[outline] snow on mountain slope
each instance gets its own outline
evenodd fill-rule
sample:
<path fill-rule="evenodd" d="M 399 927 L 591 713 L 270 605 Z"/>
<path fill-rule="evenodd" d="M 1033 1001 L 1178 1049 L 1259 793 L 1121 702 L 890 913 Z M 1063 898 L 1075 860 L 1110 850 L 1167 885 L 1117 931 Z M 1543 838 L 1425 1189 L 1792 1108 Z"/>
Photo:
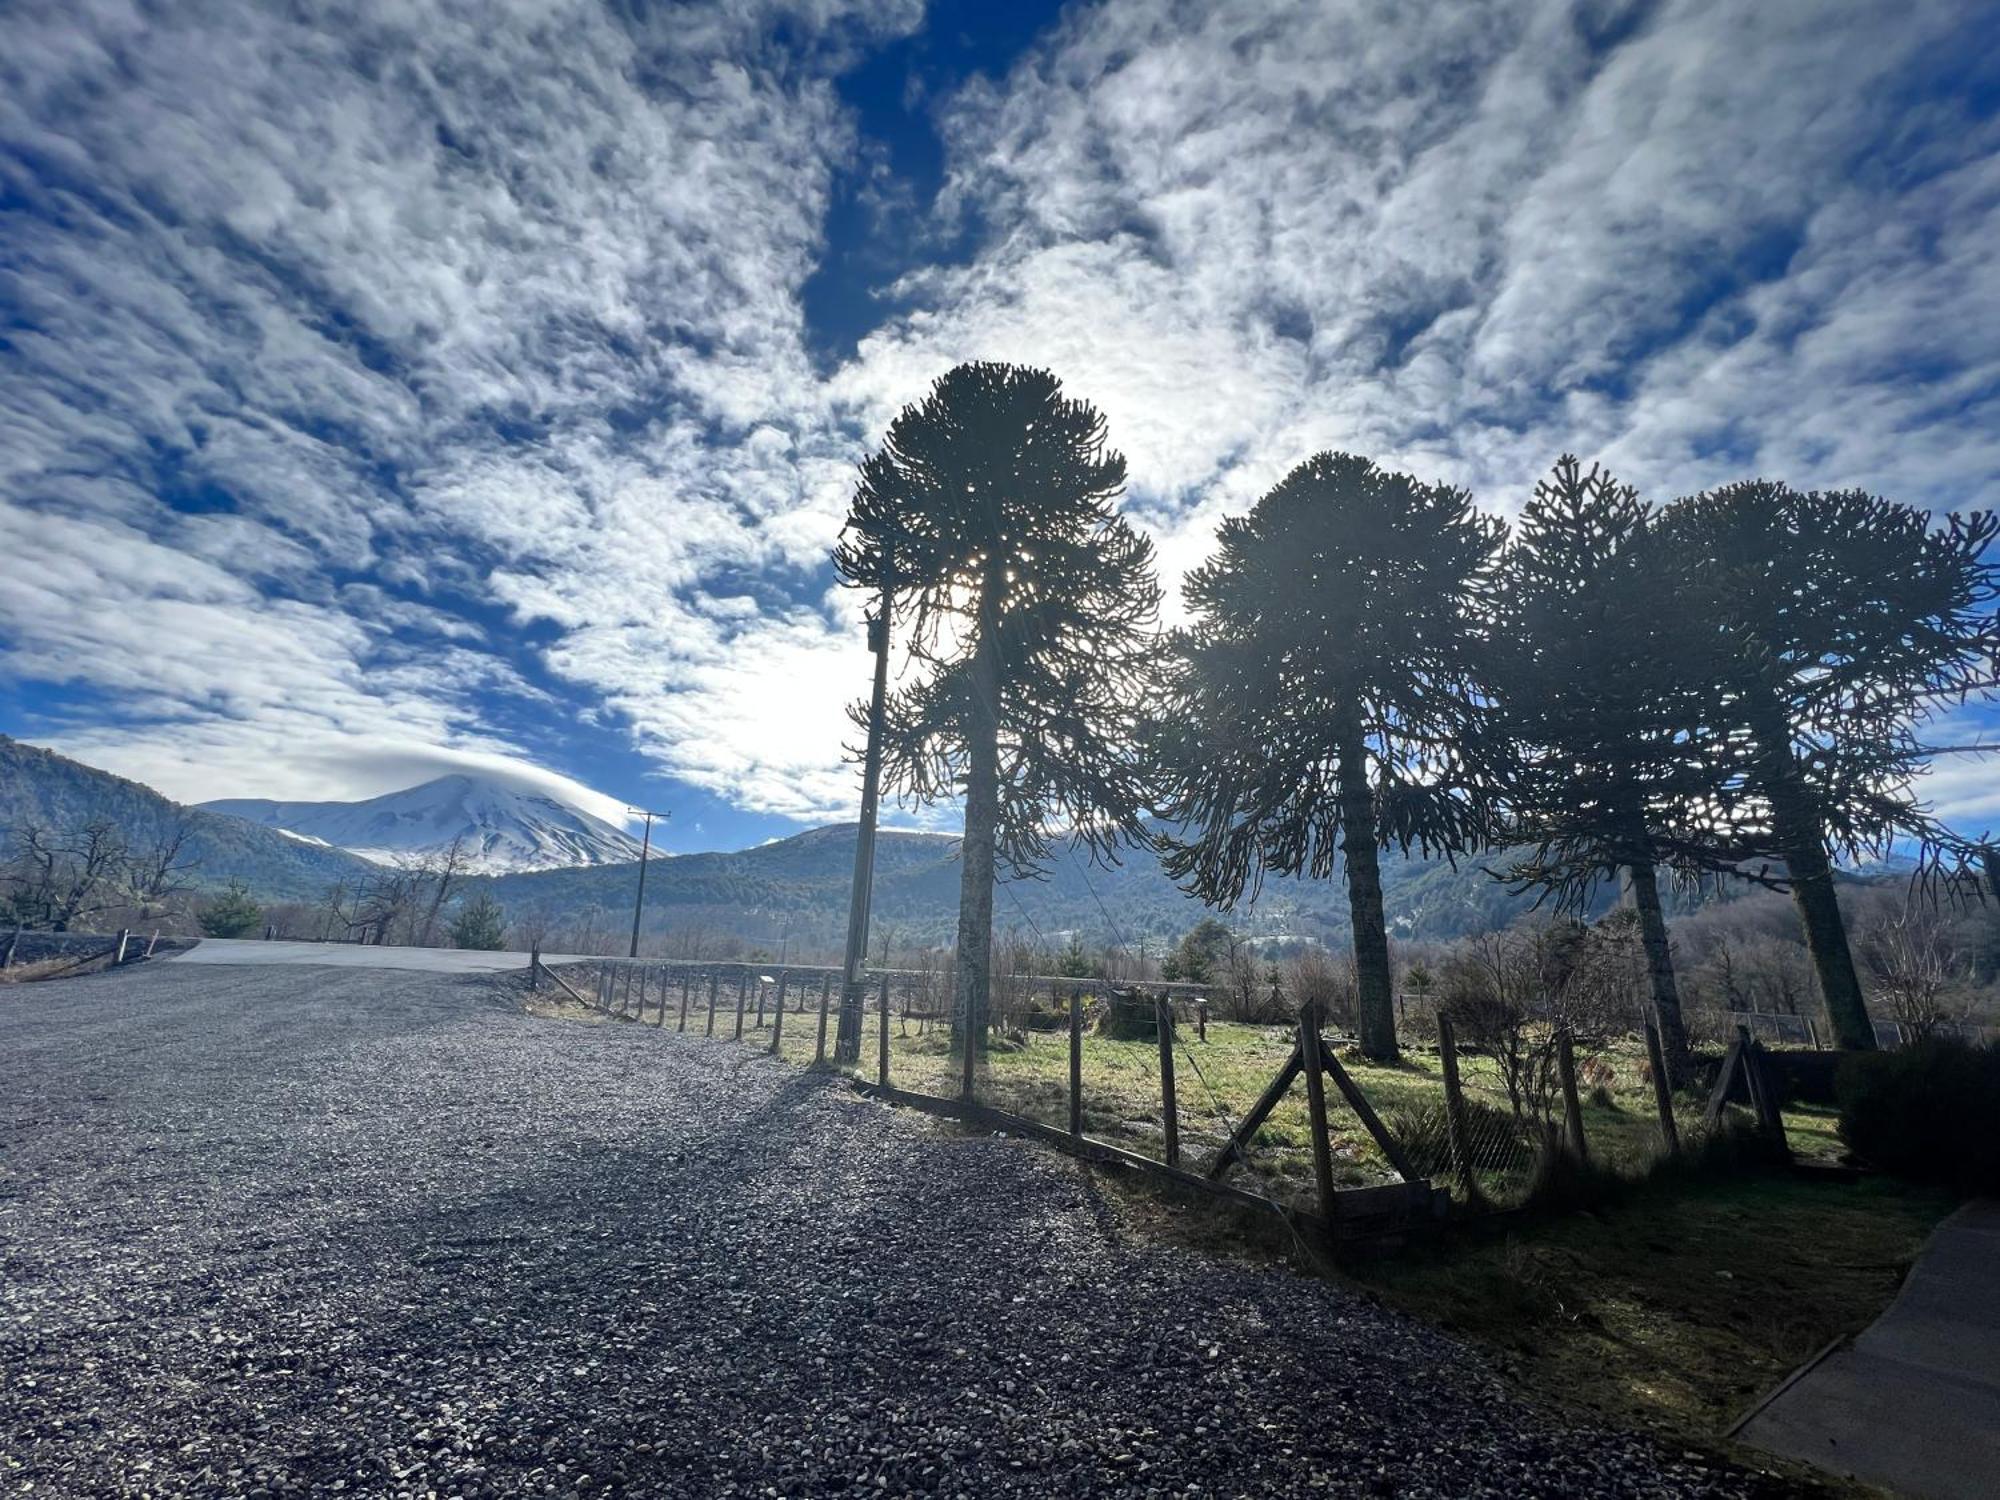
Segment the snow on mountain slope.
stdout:
<path fill-rule="evenodd" d="M 463 839 L 462 851 L 469 870 L 494 874 L 628 862 L 639 858 L 639 842 L 611 824 L 541 793 L 522 790 L 495 779 L 453 773 L 405 790 L 357 802 L 320 802 L 226 799 L 201 804 L 206 810 L 228 814 L 382 862 L 443 853 L 455 837 Z"/>

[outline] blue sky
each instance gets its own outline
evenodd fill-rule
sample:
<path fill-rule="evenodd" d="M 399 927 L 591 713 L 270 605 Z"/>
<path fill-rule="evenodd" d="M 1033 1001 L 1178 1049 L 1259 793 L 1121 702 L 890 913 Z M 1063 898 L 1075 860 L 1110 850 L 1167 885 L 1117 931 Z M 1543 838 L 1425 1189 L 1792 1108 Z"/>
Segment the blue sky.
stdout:
<path fill-rule="evenodd" d="M 1105 411 L 1133 472 L 1128 509 L 1156 539 L 1171 583 L 1284 468 L 1327 446 L 1465 484 L 1504 514 L 1563 450 L 1605 461 L 1658 500 L 1750 474 L 1874 490 L 1940 510 L 1993 504 L 2000 457 L 2000 14 L 1986 4 L 915 4 L 358 3 L 334 22 L 262 0 L 192 0 L 159 11 L 77 2 L 11 6 L 0 99 L 0 728 L 180 796 L 360 797 L 469 765 L 562 791 L 605 813 L 631 801 L 674 810 L 668 848 L 734 847 L 852 813 L 843 704 L 866 686 L 857 610 L 825 565 L 857 463 L 899 405 L 964 357 L 1041 362 Z M 1933 799 L 1963 823 L 2000 825 L 1988 768 L 1967 762 L 1934 776 Z"/>

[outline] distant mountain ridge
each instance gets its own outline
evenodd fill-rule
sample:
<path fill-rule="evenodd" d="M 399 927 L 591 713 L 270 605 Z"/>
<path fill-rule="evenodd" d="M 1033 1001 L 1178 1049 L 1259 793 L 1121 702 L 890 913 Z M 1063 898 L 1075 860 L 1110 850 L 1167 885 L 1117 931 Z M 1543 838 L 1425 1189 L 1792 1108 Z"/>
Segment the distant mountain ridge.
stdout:
<path fill-rule="evenodd" d="M 199 804 L 204 810 L 236 817 L 331 846 L 382 863 L 442 855 L 457 838 L 466 869 L 475 873 L 500 874 L 631 862 L 640 856 L 639 842 L 611 824 L 549 795 L 520 789 L 494 778 L 455 772 L 403 790 L 360 801 L 278 801 L 266 799 L 222 799 Z"/>
<path fill-rule="evenodd" d="M 342 850 L 313 845 L 237 818 L 176 803 L 143 785 L 76 762 L 53 752 L 0 735 L 0 850 L 9 843 L 15 830 L 32 824 L 64 832 L 98 819 L 109 820 L 135 848 L 150 845 L 184 825 L 188 836 L 183 851 L 196 865 L 191 878 L 200 888 L 216 888 L 238 878 L 267 900 L 318 900 L 336 881 L 352 885 L 367 878 L 376 867 Z"/>
<path fill-rule="evenodd" d="M 0 736 L 0 844 L 21 823 L 76 827 L 92 818 L 109 818 L 135 843 L 146 842 L 177 819 L 187 820 L 200 863 L 194 883 L 211 890 L 241 879 L 260 901 L 318 904 L 337 881 L 353 892 L 383 869 L 345 850 L 313 842 L 318 832 L 274 827 L 216 810 L 245 804 L 235 799 L 187 809 L 138 784 Z M 657 857 L 649 868 L 643 926 L 650 952 L 697 952 L 724 935 L 773 949 L 836 951 L 845 928 L 856 828 L 850 823 L 820 827 L 746 850 Z M 1052 947 L 1075 931 L 1089 943 L 1157 953 L 1206 913 L 1202 904 L 1178 890 L 1149 852 L 1128 850 L 1121 865 L 1106 869 L 1058 849 L 1043 879 L 1004 883 L 995 894 L 995 931 Z M 1398 940 L 1442 940 L 1505 926 L 1534 904 L 1485 872 L 1505 856 L 1490 854 L 1447 862 L 1387 855 L 1382 861 L 1385 907 Z M 884 830 L 877 848 L 873 940 L 899 948 L 950 943 L 955 928 L 960 876 L 955 835 Z M 592 922 L 607 936 L 629 930 L 637 881 L 635 864 L 624 862 L 469 876 L 457 886 L 461 896 L 489 890 L 513 923 L 533 919 L 570 931 Z M 1351 934 L 1345 889 L 1338 880 L 1268 879 L 1257 900 L 1224 915 L 1232 925 L 1260 939 L 1306 939 L 1343 947 Z M 1713 892 L 1673 892 L 1669 912 L 1687 912 L 1717 897 Z M 1593 911 L 1609 909 L 1616 892 L 1601 888 Z M 353 811 L 367 804 L 293 804 Z M 427 800 L 434 809 L 452 802 L 440 793 Z"/>

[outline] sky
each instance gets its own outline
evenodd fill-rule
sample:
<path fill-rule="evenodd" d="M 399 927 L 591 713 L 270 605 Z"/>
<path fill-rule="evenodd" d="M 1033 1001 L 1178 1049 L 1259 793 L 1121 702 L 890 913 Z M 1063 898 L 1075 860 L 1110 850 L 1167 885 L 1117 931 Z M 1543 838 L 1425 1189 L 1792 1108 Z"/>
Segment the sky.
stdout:
<path fill-rule="evenodd" d="M 0 728 L 178 797 L 359 798 L 468 768 L 557 792 L 604 816 L 634 804 L 672 811 L 665 848 L 735 848 L 852 814 L 859 793 L 844 708 L 868 683 L 860 608 L 828 566 L 860 458 L 937 374 L 970 357 L 1041 364 L 1103 410 L 1131 471 L 1125 510 L 1156 540 L 1170 592 L 1229 516 L 1314 450 L 1350 448 L 1514 512 L 1559 453 L 1602 461 L 1657 501 L 1754 474 L 1818 488 L 1859 486 L 1941 512 L 1995 504 L 2000 476 L 2000 9 L 1986 3 L 1414 3 L 1122 0 L 1096 4 L 359 0 L 333 8 L 248 0 L 14 0 L 0 57 Z M 2000 827 L 2000 789 L 1985 757 L 1960 757 L 1931 777 L 1931 799 L 1957 821 Z"/>

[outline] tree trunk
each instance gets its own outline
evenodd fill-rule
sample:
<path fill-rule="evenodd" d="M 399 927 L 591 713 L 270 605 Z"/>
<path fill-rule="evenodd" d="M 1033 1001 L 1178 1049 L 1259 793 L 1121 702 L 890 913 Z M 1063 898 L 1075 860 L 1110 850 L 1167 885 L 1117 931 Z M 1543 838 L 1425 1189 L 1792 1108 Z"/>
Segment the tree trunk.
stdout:
<path fill-rule="evenodd" d="M 1788 749 L 1772 753 L 1767 746 L 1767 791 L 1780 850 L 1785 860 L 1796 906 L 1820 987 L 1825 1012 L 1838 1047 L 1855 1050 L 1873 1050 L 1877 1044 L 1839 906 L 1823 831 Z"/>
<path fill-rule="evenodd" d="M 1650 861 L 1636 860 L 1627 866 L 1632 904 L 1638 916 L 1642 943 L 1646 957 L 1651 1000 L 1670 1083 L 1677 1086 L 1685 1079 L 1690 1054 L 1666 925 L 1661 907 L 1655 868 Z"/>
<path fill-rule="evenodd" d="M 1838 902 L 1831 866 L 1815 827 L 1796 839 L 1786 838 L 1786 861 L 1798 910 L 1821 990 L 1826 1016 L 1840 1048 L 1869 1051 L 1877 1045 Z"/>
<path fill-rule="evenodd" d="M 957 945 L 953 1049 L 976 1049 L 984 1043 L 990 989 L 996 831 L 998 820 L 998 679 L 995 636 L 990 609 L 982 609 L 982 627 L 972 666 L 973 691 L 965 791 L 965 823 L 961 849 L 961 887 Z"/>
<path fill-rule="evenodd" d="M 1362 1053 L 1374 1061 L 1393 1061 L 1397 1055 L 1392 979 L 1381 884 L 1373 796 L 1365 738 L 1357 705 L 1343 712 L 1338 745 L 1341 818 L 1341 845 L 1349 896 L 1358 997 L 1358 1032 Z"/>

